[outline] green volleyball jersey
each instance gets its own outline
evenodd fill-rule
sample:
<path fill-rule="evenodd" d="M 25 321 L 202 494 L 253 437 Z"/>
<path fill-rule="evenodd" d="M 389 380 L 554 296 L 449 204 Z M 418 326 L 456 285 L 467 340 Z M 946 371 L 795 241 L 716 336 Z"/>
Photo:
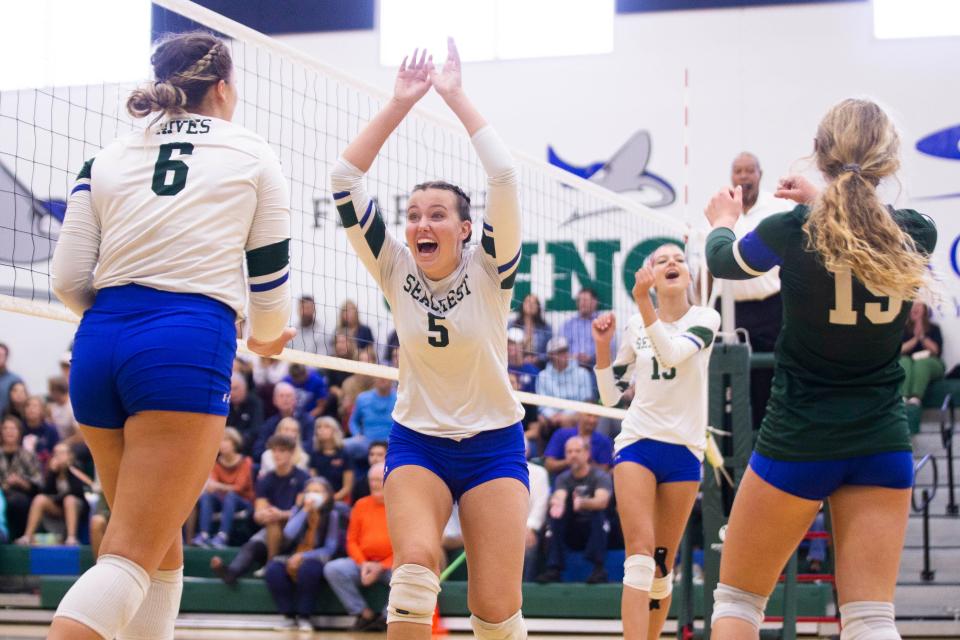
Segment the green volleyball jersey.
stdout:
<path fill-rule="evenodd" d="M 829 273 L 818 254 L 810 248 L 802 228 L 810 210 L 801 204 L 792 211 L 768 217 L 755 230 L 737 241 L 731 229 L 717 228 L 708 237 L 706 250 L 709 269 L 718 278 L 745 279 L 757 276 L 779 265 L 784 322 L 776 347 L 776 363 L 771 395 L 755 448 L 766 457 L 783 460 L 836 459 L 911 448 L 903 402 L 898 389 L 905 375 L 898 363 L 903 330 L 911 303 L 875 293 L 848 272 Z M 936 245 L 936 228 L 929 218 L 912 210 L 890 210 L 895 222 L 913 238 L 919 250 L 929 255 Z"/>

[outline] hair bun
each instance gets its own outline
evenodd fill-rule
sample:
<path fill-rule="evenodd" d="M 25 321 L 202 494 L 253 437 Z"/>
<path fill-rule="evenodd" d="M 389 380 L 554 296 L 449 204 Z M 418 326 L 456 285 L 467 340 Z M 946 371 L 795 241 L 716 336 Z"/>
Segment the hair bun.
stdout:
<path fill-rule="evenodd" d="M 187 102 L 187 97 L 182 89 L 168 82 L 164 81 L 151 83 L 133 91 L 127 101 L 127 109 L 129 114 L 136 118 L 142 118 L 154 112 L 181 111 Z"/>

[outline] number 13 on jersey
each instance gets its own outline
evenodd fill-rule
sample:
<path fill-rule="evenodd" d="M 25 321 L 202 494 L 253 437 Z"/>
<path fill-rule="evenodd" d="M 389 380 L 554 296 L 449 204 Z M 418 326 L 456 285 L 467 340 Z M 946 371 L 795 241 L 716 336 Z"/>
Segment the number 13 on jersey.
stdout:
<path fill-rule="evenodd" d="M 829 324 L 844 325 L 857 325 L 859 314 L 853 307 L 853 291 L 852 276 L 849 270 L 834 272 L 835 294 L 835 301 L 834 308 L 829 311 Z M 885 296 L 873 290 L 867 284 L 866 289 L 877 298 L 884 298 L 888 301 L 885 310 L 882 302 L 869 302 L 864 304 L 864 315 L 873 324 L 887 324 L 894 321 L 900 312 L 903 302 L 901 298 L 893 296 Z"/>

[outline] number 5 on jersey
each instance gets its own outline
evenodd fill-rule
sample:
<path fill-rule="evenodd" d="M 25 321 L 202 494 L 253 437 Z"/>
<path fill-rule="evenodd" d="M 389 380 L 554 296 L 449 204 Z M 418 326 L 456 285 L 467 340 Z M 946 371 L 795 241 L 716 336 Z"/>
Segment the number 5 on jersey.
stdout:
<path fill-rule="evenodd" d="M 446 347 L 449 343 L 449 337 L 447 328 L 439 323 L 443 318 L 428 312 L 428 328 L 429 332 L 439 334 L 436 336 L 432 335 L 428 336 L 428 343 L 434 347 Z"/>
<path fill-rule="evenodd" d="M 177 194 L 185 188 L 189 166 L 181 160 L 172 159 L 174 151 L 178 151 L 178 156 L 185 156 L 192 155 L 194 144 L 182 142 L 180 143 L 169 143 L 160 145 L 158 158 L 155 166 L 152 183 L 152 191 L 159 196 L 172 196 Z M 171 171 L 173 175 L 168 184 L 168 176 Z"/>

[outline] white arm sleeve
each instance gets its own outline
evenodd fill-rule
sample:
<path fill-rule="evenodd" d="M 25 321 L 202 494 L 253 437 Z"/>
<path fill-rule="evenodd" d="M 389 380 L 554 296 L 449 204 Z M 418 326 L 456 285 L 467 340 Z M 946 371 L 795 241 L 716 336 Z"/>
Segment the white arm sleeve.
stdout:
<path fill-rule="evenodd" d="M 602 369 L 594 368 L 601 402 L 604 406 L 615 406 L 620 400 L 624 392 L 630 385 L 636 364 L 636 354 L 633 348 L 635 340 L 632 329 L 629 324 L 625 331 L 614 361 L 610 366 Z"/>
<path fill-rule="evenodd" d="M 365 187 L 365 174 L 346 160 L 340 158 L 335 165 L 330 177 L 334 201 L 349 241 L 363 264 L 379 285 L 383 288 L 399 252 L 403 250 L 403 246 L 386 231 L 386 227 L 377 205 L 367 193 Z"/>
<path fill-rule="evenodd" d="M 488 191 L 481 243 L 485 253 L 496 263 L 502 289 L 512 289 L 520 259 L 522 226 L 519 196 L 519 173 L 514 165 L 512 156 L 506 146 L 491 126 L 487 125 L 474 134 L 471 140 L 488 177 Z"/>
<path fill-rule="evenodd" d="M 290 216 L 288 187 L 278 161 L 271 152 L 265 161 L 258 184 L 257 205 L 245 248 L 250 287 L 249 314 L 252 338 L 263 341 L 269 341 L 278 337 L 289 321 L 291 309 L 289 280 L 289 256 Z"/>
<path fill-rule="evenodd" d="M 658 320 L 650 326 L 645 327 L 646 333 L 650 340 L 657 359 L 661 366 L 665 368 L 674 367 L 712 344 L 715 333 L 719 327 L 719 315 L 711 310 L 706 310 L 698 320 L 698 325 L 692 326 L 678 335 L 670 336 L 667 332 L 662 322 Z"/>
<path fill-rule="evenodd" d="M 79 175 L 69 197 L 63 226 L 53 256 L 51 268 L 52 287 L 55 294 L 68 309 L 80 316 L 93 304 L 96 294 L 93 284 L 93 277 L 99 254 L 101 234 L 100 223 L 92 205 L 90 179 L 92 163 L 90 159 Z"/>

